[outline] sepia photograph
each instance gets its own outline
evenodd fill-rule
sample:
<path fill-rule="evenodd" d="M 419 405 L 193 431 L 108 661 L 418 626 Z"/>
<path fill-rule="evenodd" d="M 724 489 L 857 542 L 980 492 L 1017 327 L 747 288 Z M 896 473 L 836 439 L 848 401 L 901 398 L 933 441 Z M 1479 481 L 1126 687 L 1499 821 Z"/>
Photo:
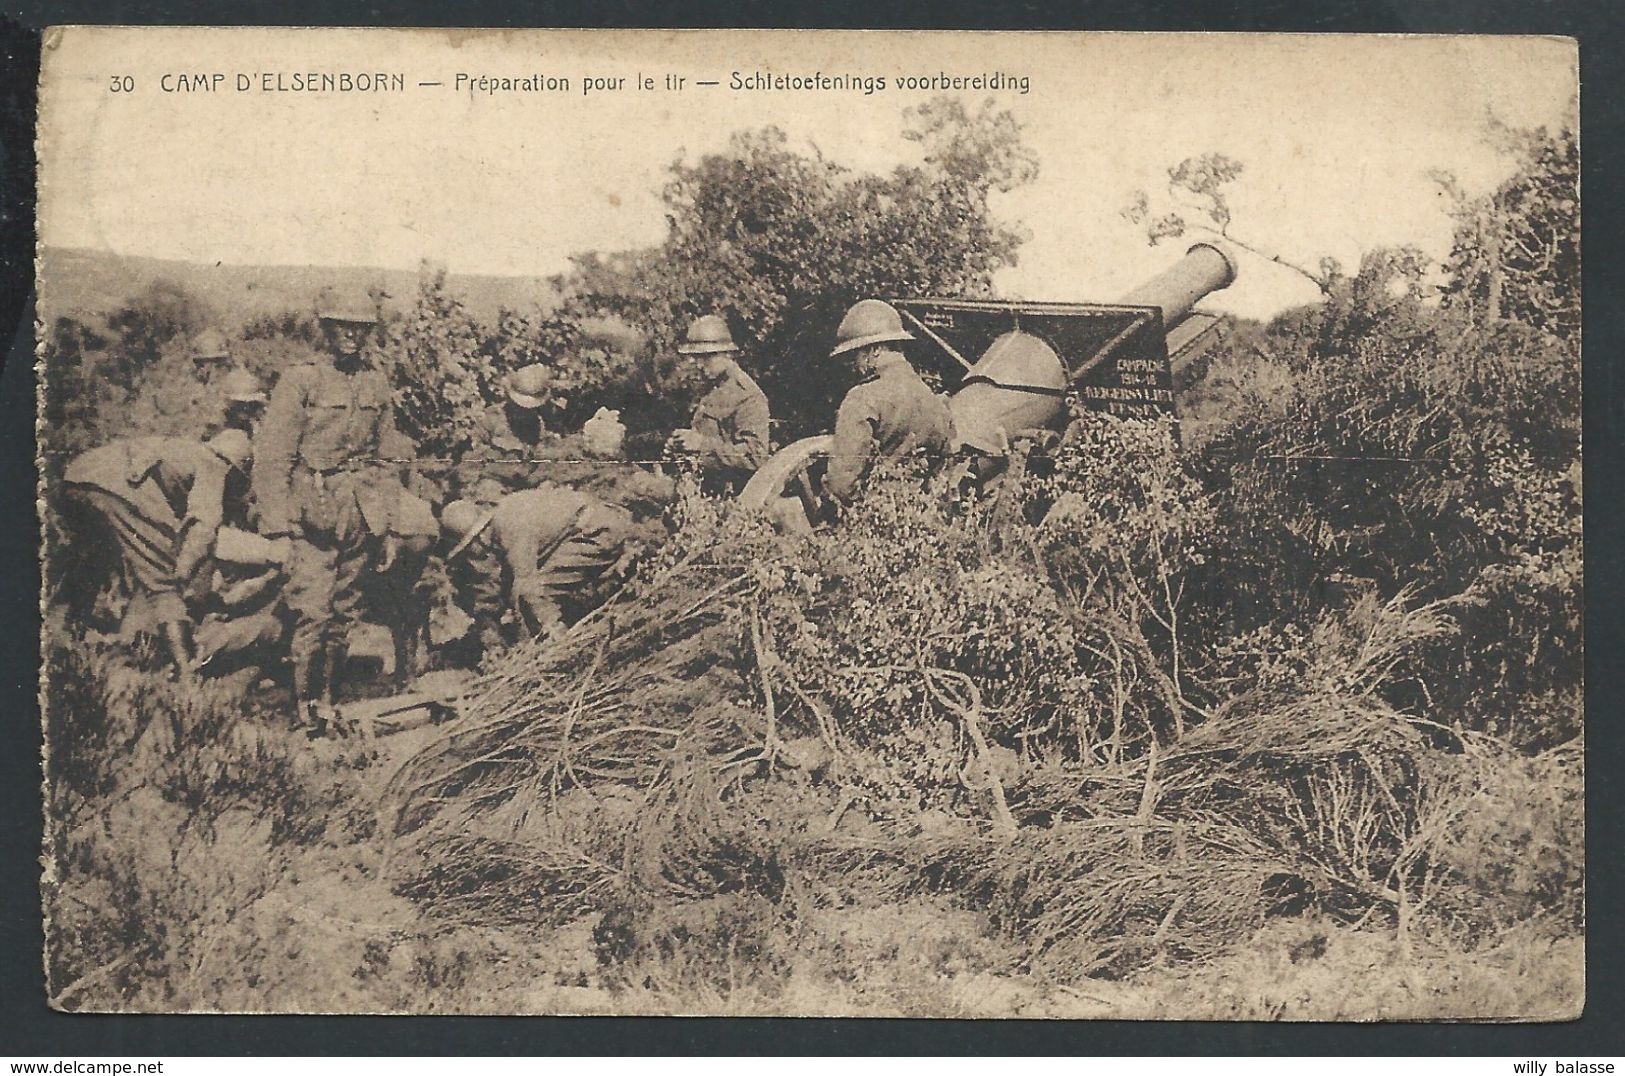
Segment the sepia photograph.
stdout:
<path fill-rule="evenodd" d="M 1570 1021 L 1586 1005 L 1578 46 L 1560 37 L 893 31 L 439 30 L 64 26 L 44 33 L 38 113 L 37 371 L 44 749 L 43 994 L 67 1012 L 652 1015 L 1297 1021 Z"/>

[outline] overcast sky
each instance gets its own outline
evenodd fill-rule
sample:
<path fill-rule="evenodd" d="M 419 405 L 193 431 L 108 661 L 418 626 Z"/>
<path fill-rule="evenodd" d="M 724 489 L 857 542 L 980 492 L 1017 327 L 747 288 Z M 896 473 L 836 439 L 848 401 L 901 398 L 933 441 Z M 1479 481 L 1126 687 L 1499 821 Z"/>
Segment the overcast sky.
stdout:
<path fill-rule="evenodd" d="M 1137 188 L 1163 189 L 1169 165 L 1213 149 L 1243 161 L 1234 228 L 1237 235 L 1310 265 L 1329 254 L 1352 266 L 1369 248 L 1408 241 L 1442 255 L 1451 229 L 1430 170 L 1452 170 L 1474 191 L 1503 179 L 1509 165 L 1485 140 L 1488 116 L 1516 125 L 1561 124 L 1575 109 L 1574 49 L 1553 39 L 1298 36 L 696 32 L 692 33 L 73 29 L 47 49 L 43 89 L 41 227 L 45 243 L 205 262 L 414 266 L 427 257 L 460 272 L 543 275 L 563 270 L 571 253 L 655 244 L 665 229 L 659 190 L 670 161 L 721 149 L 732 131 L 776 123 L 800 146 L 857 169 L 885 171 L 918 155 L 900 136 L 903 109 L 932 95 L 895 88 L 897 75 L 1025 75 L 1030 91 L 963 92 L 972 104 L 990 96 L 1016 114 L 1042 164 L 1037 183 L 996 201 L 997 212 L 1033 231 L 1019 264 L 998 280 L 1007 297 L 1111 301 L 1178 255 L 1175 245 L 1153 250 L 1119 212 Z M 1209 305 L 1258 317 L 1315 297 L 1313 287 L 1281 269 L 1249 259 L 1238 284 Z M 260 89 L 265 73 L 401 72 L 405 93 L 273 93 Z M 885 93 L 732 91 L 734 73 L 882 75 L 892 85 Z M 572 92 L 488 95 L 456 90 L 456 75 L 569 77 Z M 219 92 L 162 92 L 165 74 L 221 73 Z M 582 95 L 585 75 L 626 78 L 626 90 Z M 112 92 L 114 76 L 132 77 L 135 92 Z M 638 73 L 656 77 L 656 91 L 633 89 Z M 683 92 L 664 90 L 667 73 L 687 79 Z M 236 92 L 239 73 L 256 88 Z"/>

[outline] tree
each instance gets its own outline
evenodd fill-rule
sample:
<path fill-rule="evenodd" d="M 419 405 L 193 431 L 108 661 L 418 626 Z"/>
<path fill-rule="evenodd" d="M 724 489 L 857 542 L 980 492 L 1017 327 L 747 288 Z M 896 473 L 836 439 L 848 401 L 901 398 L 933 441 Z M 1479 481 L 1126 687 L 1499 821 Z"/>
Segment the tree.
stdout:
<path fill-rule="evenodd" d="M 185 346 L 191 336 L 208 322 L 209 314 L 203 303 L 181 286 L 167 280 L 158 280 L 106 318 L 107 327 L 119 338 L 113 349 L 114 359 L 107 368 L 109 378 L 125 392 L 134 392 L 144 375 L 173 345 Z"/>
<path fill-rule="evenodd" d="M 1451 200 L 1456 226 L 1453 244 L 1445 264 L 1450 280 L 1441 297 L 1446 306 L 1462 310 L 1473 324 L 1490 325 L 1505 317 L 1574 342 L 1580 327 L 1578 148 L 1573 128 L 1521 130 L 1494 124 L 1491 138 L 1517 162 L 1514 173 L 1489 194 L 1470 198 L 1451 174 L 1439 172 L 1434 177 Z"/>
<path fill-rule="evenodd" d="M 1551 744 L 1574 734 L 1578 712 L 1581 590 L 1579 490 L 1578 231 L 1571 137 L 1537 132 L 1501 133 L 1516 150 L 1515 173 L 1483 199 L 1455 199 L 1456 240 L 1443 266 L 1413 246 L 1368 250 L 1354 274 L 1321 273 L 1322 300 L 1284 314 L 1213 359 L 1231 383 L 1206 406 L 1224 413 L 1197 458 L 1219 506 L 1217 564 L 1230 610 L 1249 610 L 1242 627 L 1308 620 L 1363 587 L 1385 602 L 1408 595 L 1454 603 L 1463 641 L 1428 657 L 1408 704 L 1427 708 L 1441 720 L 1508 733 L 1522 745 Z M 1240 175 L 1240 164 L 1209 154 L 1170 169 L 1170 185 L 1186 194 L 1188 206 L 1156 217 L 1143 197 L 1132 208 L 1153 242 L 1194 225 L 1228 236 L 1231 223 L 1225 188 Z"/>
<path fill-rule="evenodd" d="M 97 374 L 97 356 L 105 354 L 109 341 L 92 327 L 70 317 L 57 317 L 44 337 L 40 366 L 42 377 L 42 421 L 39 426 L 43 461 L 53 482 L 71 454 L 92 446 L 104 437 L 101 409 L 106 388 Z"/>
<path fill-rule="evenodd" d="M 461 302 L 446 290 L 446 270 L 423 266 L 417 301 L 404 317 L 386 326 L 380 344 L 383 365 L 393 386 L 396 422 L 426 455 L 450 458 L 468 447 L 474 428 L 488 402 L 495 397 L 498 372 L 486 348 L 483 332 Z"/>
<path fill-rule="evenodd" d="M 1244 172 L 1244 164 L 1219 152 L 1212 152 L 1185 159 L 1169 169 L 1165 201 L 1168 207 L 1159 212 L 1154 207 L 1148 191 L 1138 190 L 1121 214 L 1132 223 L 1144 225 L 1149 243 L 1155 245 L 1167 239 L 1182 238 L 1193 231 L 1221 239 L 1300 274 L 1327 292 L 1343 274 L 1337 260 L 1323 257 L 1313 270 L 1251 243 L 1235 233 L 1228 189 Z"/>
<path fill-rule="evenodd" d="M 580 257 L 565 282 L 578 313 L 618 316 L 645 333 L 649 341 L 645 372 L 655 405 L 628 418 L 634 429 L 683 424 L 679 374 L 671 354 L 690 318 L 715 311 L 727 317 L 752 369 L 776 404 L 781 440 L 827 427 L 835 399 L 849 382 L 826 358 L 836 325 L 845 308 L 862 297 L 907 294 L 988 295 L 997 269 L 1013 264 L 1026 233 L 994 219 L 989 196 L 1032 181 L 1038 164 L 1013 116 L 987 102 L 975 110 L 945 97 L 905 111 L 902 137 L 921 146 L 922 163 L 899 166 L 886 176 L 856 172 L 792 147 L 784 132 L 774 127 L 737 133 L 724 152 L 672 163 L 664 191 L 669 233 L 660 247 L 641 252 Z"/>

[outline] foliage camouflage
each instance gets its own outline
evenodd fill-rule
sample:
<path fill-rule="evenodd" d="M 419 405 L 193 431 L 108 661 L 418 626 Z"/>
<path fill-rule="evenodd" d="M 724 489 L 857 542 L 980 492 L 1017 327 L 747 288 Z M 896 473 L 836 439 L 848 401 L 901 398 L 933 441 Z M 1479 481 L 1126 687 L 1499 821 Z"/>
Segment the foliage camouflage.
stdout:
<path fill-rule="evenodd" d="M 1498 132 L 1517 171 L 1483 198 L 1467 198 L 1441 175 L 1458 230 L 1443 266 L 1405 248 L 1297 269 L 1321 287 L 1321 301 L 1263 324 L 1236 323 L 1188 377 L 1179 430 L 1084 414 L 1054 447 L 1013 446 L 1010 480 L 984 498 L 911 463 L 879 473 L 839 529 L 788 540 L 720 503 L 685 499 L 677 533 L 606 606 L 547 647 L 523 644 L 488 662 L 459 721 L 427 733 L 399 771 L 381 774 L 344 746 L 316 750 L 245 708 L 233 686 L 184 698 L 93 633 L 50 637 L 52 995 L 67 1007 L 436 1008 L 608 1007 L 623 1011 L 813 1011 L 833 997 L 848 1011 L 964 1015 L 953 984 L 1159 982 L 1238 1015 L 1573 1015 L 1573 944 L 1582 931 L 1581 520 L 1576 157 L 1572 132 Z M 779 439 L 824 425 L 845 380 L 823 357 L 845 304 L 876 292 L 986 295 L 1022 237 L 990 214 L 989 195 L 1030 180 L 1035 166 L 1008 114 L 933 103 L 906 120 L 923 159 L 883 177 L 844 171 L 775 130 L 740 133 L 724 152 L 672 165 L 667 239 L 657 250 L 580 258 L 557 307 L 474 318 L 433 271 L 377 343 L 406 426 L 429 456 L 456 453 L 509 368 L 547 361 L 560 379 L 551 420 L 572 429 L 601 404 L 624 409 L 638 455 L 686 420 L 692 397 L 670 347 L 695 313 L 724 312 L 772 399 L 789 402 Z M 186 373 L 179 342 L 210 315 L 160 288 L 100 321 L 59 320 L 46 333 L 43 444 L 50 461 L 150 421 L 149 400 Z M 1228 192 L 1247 175 L 1239 162 L 1211 153 L 1169 169 L 1192 208 L 1170 215 L 1139 199 L 1128 210 L 1156 241 L 1203 229 L 1237 239 Z M 247 325 L 233 350 L 268 380 L 313 345 L 309 317 L 290 313 Z M 1374 931 L 1406 986 L 1362 1000 Z M 311 975 L 314 950 L 330 953 L 338 974 Z"/>

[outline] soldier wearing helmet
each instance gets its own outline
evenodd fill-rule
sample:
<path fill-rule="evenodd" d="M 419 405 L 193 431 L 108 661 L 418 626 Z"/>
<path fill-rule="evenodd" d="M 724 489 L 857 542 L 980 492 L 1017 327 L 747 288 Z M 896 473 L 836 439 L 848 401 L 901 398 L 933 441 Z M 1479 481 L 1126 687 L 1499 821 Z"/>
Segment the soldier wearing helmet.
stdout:
<path fill-rule="evenodd" d="M 258 377 L 246 369 L 238 367 L 228 372 L 220 385 L 225 402 L 224 427 L 228 429 L 238 429 L 252 436 L 254 430 L 265 411 L 268 398 Z"/>
<path fill-rule="evenodd" d="M 476 428 L 471 448 L 463 457 L 458 480 L 459 494 L 490 506 L 506 494 L 538 485 L 544 476 L 540 463 L 551 440 L 541 411 L 552 395 L 552 375 L 547 366 L 535 362 L 512 371 L 504 379 L 502 400 L 485 411 Z"/>
<path fill-rule="evenodd" d="M 220 331 L 212 328 L 200 333 L 193 339 L 191 352 L 194 365 L 201 371 L 211 371 L 229 362 L 230 354 L 226 338 Z"/>
<path fill-rule="evenodd" d="M 766 395 L 737 362 L 739 350 L 723 317 L 708 314 L 693 321 L 678 351 L 681 355 L 695 357 L 709 388 L 694 411 L 689 427 L 677 430 L 668 443 L 672 450 L 693 456 L 700 470 L 703 487 L 714 492 L 736 492 L 766 459 L 770 451 L 770 411 Z"/>
<path fill-rule="evenodd" d="M 198 333 L 188 341 L 188 352 L 191 362 L 190 378 L 181 386 L 165 385 L 153 395 L 152 402 L 163 419 L 161 425 L 169 431 L 191 434 L 200 429 L 211 431 L 219 428 L 222 410 L 220 387 L 223 372 L 230 364 L 230 351 L 226 336 L 218 330 L 210 328 Z"/>
<path fill-rule="evenodd" d="M 207 565 L 223 522 L 245 495 L 253 454 L 248 437 L 239 430 L 226 430 L 205 442 L 177 437 L 130 437 L 86 452 L 71 461 L 65 471 L 63 509 L 66 526 L 80 552 L 115 557 L 131 595 L 121 626 L 126 639 L 144 632 L 160 636 L 168 646 L 171 660 L 184 678 L 192 674 L 194 657 L 186 599 L 204 585 Z"/>
<path fill-rule="evenodd" d="M 851 355 L 862 380 L 848 392 L 839 407 L 825 482 L 825 491 L 839 503 L 849 502 L 876 460 L 902 457 L 918 450 L 939 454 L 947 452 L 952 438 L 952 419 L 946 402 L 930 390 L 895 345 L 913 338 L 903 327 L 897 310 L 881 300 L 865 299 L 851 307 L 841 321 L 831 356 Z"/>
<path fill-rule="evenodd" d="M 391 392 L 384 374 L 368 364 L 362 351 L 378 320 L 372 304 L 357 301 L 344 304 L 326 303 L 319 312 L 327 359 L 293 366 L 281 376 L 271 396 L 259 438 L 255 491 L 264 535 L 289 541 L 287 602 L 294 615 L 293 654 L 297 723 L 318 735 L 328 726 L 347 654 L 346 639 L 361 610 L 360 580 L 364 571 L 389 567 L 397 543 L 390 521 L 399 499 L 399 486 L 382 446 L 394 428 Z"/>
<path fill-rule="evenodd" d="M 417 673 L 426 640 L 434 589 L 424 572 L 442 531 L 433 507 L 443 499 L 438 485 L 419 465 L 417 447 L 406 434 L 392 430 L 383 444 L 384 455 L 395 466 L 399 484 L 395 492 L 398 499 L 391 517 L 391 532 L 395 540 L 395 558 L 364 578 L 362 588 L 371 618 L 389 629 L 394 650 L 393 677 L 399 687 Z"/>

